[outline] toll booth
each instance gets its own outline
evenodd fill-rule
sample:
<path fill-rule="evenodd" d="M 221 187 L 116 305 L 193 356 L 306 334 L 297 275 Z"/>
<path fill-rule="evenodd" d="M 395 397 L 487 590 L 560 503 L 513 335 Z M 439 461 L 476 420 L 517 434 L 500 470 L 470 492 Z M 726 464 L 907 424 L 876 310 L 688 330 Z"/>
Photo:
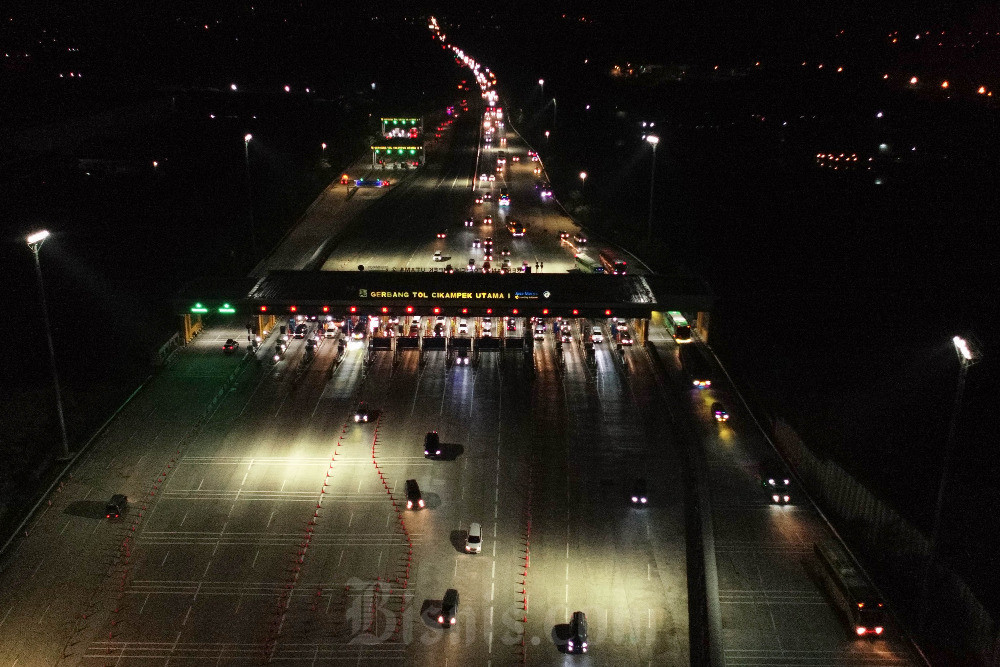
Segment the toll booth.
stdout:
<path fill-rule="evenodd" d="M 381 122 L 381 137 L 371 146 L 372 156 L 372 168 L 378 170 L 416 168 L 425 164 L 424 131 L 422 118 L 414 118 L 382 117 Z"/>

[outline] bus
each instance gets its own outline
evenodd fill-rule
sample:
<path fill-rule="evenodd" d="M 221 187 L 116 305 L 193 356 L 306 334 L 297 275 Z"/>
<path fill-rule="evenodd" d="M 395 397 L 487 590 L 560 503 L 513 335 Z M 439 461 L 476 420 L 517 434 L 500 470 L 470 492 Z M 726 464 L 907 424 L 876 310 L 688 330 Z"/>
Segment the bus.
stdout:
<path fill-rule="evenodd" d="M 838 544 L 828 541 L 814 543 L 814 552 L 819 562 L 819 575 L 832 600 L 847 619 L 854 634 L 860 637 L 878 637 L 883 635 L 885 624 L 885 611 L 883 603 L 878 593 L 862 574 L 848 554 Z"/>
<path fill-rule="evenodd" d="M 600 261 L 605 269 L 605 273 L 615 275 L 625 275 L 627 271 L 626 261 L 617 256 L 615 253 L 609 250 L 601 250 L 599 257 Z"/>
<path fill-rule="evenodd" d="M 604 267 L 599 263 L 595 261 L 583 253 L 579 253 L 575 255 L 576 266 L 582 273 L 604 274 L 605 272 Z"/>
<path fill-rule="evenodd" d="M 513 237 L 521 237 L 525 236 L 526 231 L 526 227 L 522 224 L 516 221 L 512 220 L 508 224 L 508 229 Z"/>
<path fill-rule="evenodd" d="M 668 311 L 664 319 L 666 326 L 676 343 L 688 343 L 692 342 L 691 327 L 689 323 L 679 311 Z"/>
<path fill-rule="evenodd" d="M 686 377 L 693 387 L 700 389 L 707 389 L 711 387 L 711 375 L 710 366 L 700 350 L 695 345 L 679 347 L 681 366 Z"/>

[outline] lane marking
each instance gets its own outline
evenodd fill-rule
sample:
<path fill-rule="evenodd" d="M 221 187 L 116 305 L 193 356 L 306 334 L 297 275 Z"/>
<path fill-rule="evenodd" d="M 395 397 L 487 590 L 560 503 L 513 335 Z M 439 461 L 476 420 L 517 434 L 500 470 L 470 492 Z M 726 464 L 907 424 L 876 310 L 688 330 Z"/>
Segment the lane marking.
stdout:
<path fill-rule="evenodd" d="M 190 614 L 192 607 L 190 604 L 189 607 L 182 622 L 182 626 L 186 625 L 186 623 Z M 179 634 L 178 632 L 178 640 L 179 638 L 180 632 Z"/>
<path fill-rule="evenodd" d="M 149 599 L 151 595 L 151 593 L 147 593 L 147 595 L 145 598 L 143 603 L 140 608 L 139 612 L 140 616 L 143 612 L 145 606 Z"/>
<path fill-rule="evenodd" d="M 256 563 L 259 556 L 259 548 L 256 552 L 254 559 L 252 563 L 251 568 L 252 569 L 254 568 Z"/>
<path fill-rule="evenodd" d="M 169 549 L 165 554 L 162 562 L 161 563 L 161 568 L 164 566 L 168 556 L 169 556 Z"/>

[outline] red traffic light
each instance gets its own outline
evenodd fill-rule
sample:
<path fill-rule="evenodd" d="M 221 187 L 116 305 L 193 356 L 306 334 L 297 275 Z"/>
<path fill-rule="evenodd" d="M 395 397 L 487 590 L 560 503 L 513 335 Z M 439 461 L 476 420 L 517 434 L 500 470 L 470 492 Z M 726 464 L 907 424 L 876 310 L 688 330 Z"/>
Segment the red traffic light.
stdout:
<path fill-rule="evenodd" d="M 542 310 L 542 314 L 544 315 L 548 315 L 549 313 L 549 309 L 545 308 Z"/>
<path fill-rule="evenodd" d="M 613 312 L 609 309 L 606 309 L 604 312 L 605 316 L 610 316 L 612 313 Z"/>
<path fill-rule="evenodd" d="M 486 314 L 492 314 L 492 308 L 488 308 L 486 312 L 488 313 Z"/>
<path fill-rule="evenodd" d="M 383 307 L 382 306 L 381 311 L 383 314 L 388 313 L 388 307 Z"/>
<path fill-rule="evenodd" d="M 433 309 L 433 313 L 436 314 L 440 314 L 441 309 L 438 307 L 434 307 Z"/>
<path fill-rule="evenodd" d="M 572 312 L 573 315 L 578 315 L 579 313 L 578 309 L 573 309 Z"/>
<path fill-rule="evenodd" d="M 351 313 L 356 313 L 357 311 L 357 307 L 355 306 L 350 306 L 349 310 L 350 310 Z"/>
<path fill-rule="evenodd" d="M 406 312 L 410 315 L 413 311 L 413 307 L 411 306 L 407 306 L 406 308 Z"/>
<path fill-rule="evenodd" d="M 290 307 L 290 312 L 296 312 L 297 310 L 297 306 L 293 305 L 291 306 Z"/>
<path fill-rule="evenodd" d="M 515 315 L 517 315 L 519 312 L 519 310 L 515 308 L 515 309 L 512 310 L 512 314 Z"/>
<path fill-rule="evenodd" d="M 263 312 L 267 312 L 267 307 L 266 305 L 262 305 L 261 307 L 260 305 L 260 311 Z"/>
<path fill-rule="evenodd" d="M 328 313 L 329 311 L 329 306 L 324 306 L 323 305 L 322 310 L 324 313 Z"/>

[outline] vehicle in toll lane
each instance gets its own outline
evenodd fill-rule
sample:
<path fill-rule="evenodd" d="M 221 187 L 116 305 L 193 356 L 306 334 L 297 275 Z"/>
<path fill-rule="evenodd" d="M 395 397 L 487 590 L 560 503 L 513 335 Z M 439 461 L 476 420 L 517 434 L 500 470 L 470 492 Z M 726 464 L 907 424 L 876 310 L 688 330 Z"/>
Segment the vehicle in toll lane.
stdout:
<path fill-rule="evenodd" d="M 588 636 L 587 619 L 585 613 L 581 611 L 575 611 L 572 615 L 569 627 L 569 638 L 567 644 L 567 653 L 587 653 L 589 648 L 588 643 Z"/>
<path fill-rule="evenodd" d="M 437 618 L 438 624 L 447 629 L 456 623 L 459 605 L 459 595 L 457 589 L 447 589 L 444 596 L 441 609 Z"/>
<path fill-rule="evenodd" d="M 525 225 L 515 220 L 509 220 L 507 227 L 512 236 L 516 238 L 523 237 L 525 236 L 527 230 Z"/>
<path fill-rule="evenodd" d="M 425 434 L 424 449 L 424 454 L 425 458 L 432 458 L 441 456 L 443 450 L 440 442 L 440 438 L 437 431 L 430 431 Z"/>
<path fill-rule="evenodd" d="M 647 505 L 648 499 L 646 485 L 646 480 L 643 478 L 633 478 L 630 488 L 629 499 L 632 505 L 641 507 Z"/>
<path fill-rule="evenodd" d="M 308 325 L 304 323 L 299 323 L 301 324 L 296 325 L 294 331 L 294 337 L 298 339 L 306 338 L 305 337 L 308 329 Z"/>
<path fill-rule="evenodd" d="M 457 351 L 455 358 L 455 365 L 460 366 L 465 365 L 469 365 L 469 361 L 468 352 L 466 349 L 461 349 Z"/>
<path fill-rule="evenodd" d="M 508 273 L 511 268 L 511 264 L 510 259 L 505 257 L 502 261 L 501 268 L 501 273 Z"/>
<path fill-rule="evenodd" d="M 440 231 L 436 234 L 438 239 L 443 239 L 447 237 L 447 232 L 445 231 Z"/>
<path fill-rule="evenodd" d="M 514 318 L 507 318 L 506 329 L 509 332 L 516 332 L 516 322 Z"/>
<path fill-rule="evenodd" d="M 474 258 L 470 258 L 468 263 L 467 270 L 467 271 L 471 273 L 476 271 L 476 265 L 475 260 Z"/>
<path fill-rule="evenodd" d="M 482 224 L 485 225 L 492 225 L 493 223 L 493 217 L 488 215 L 483 218 Z"/>
<path fill-rule="evenodd" d="M 510 249 L 507 247 L 505 247 L 501 248 L 500 253 L 502 257 L 508 257 L 512 254 L 511 253 Z"/>
<path fill-rule="evenodd" d="M 111 519 L 116 519 L 121 517 L 127 510 L 127 496 L 123 494 L 114 494 L 108 501 L 105 508 L 106 518 Z"/>
<path fill-rule="evenodd" d="M 407 509 L 421 509 L 425 507 L 425 501 L 423 500 L 419 486 L 415 479 L 409 479 L 405 481 L 405 492 L 407 500 Z"/>
<path fill-rule="evenodd" d="M 239 349 L 240 343 L 232 338 L 230 338 L 225 341 L 222 348 L 225 354 L 231 354 Z"/>
<path fill-rule="evenodd" d="M 691 345 L 684 345 L 679 348 L 679 356 L 683 372 L 693 387 L 700 389 L 706 389 L 710 388 L 712 383 L 711 376 L 711 367 L 697 346 Z"/>
<path fill-rule="evenodd" d="M 721 423 L 729 420 L 729 414 L 724 405 L 720 402 L 714 402 L 711 407 L 711 408 L 715 421 Z"/>
<path fill-rule="evenodd" d="M 482 529 L 480 523 L 471 523 L 466 536 L 465 547 L 465 552 L 477 554 L 481 552 L 483 540 L 482 539 Z"/>
<path fill-rule="evenodd" d="M 567 326 L 561 329 L 561 343 L 572 343 L 572 336 L 570 327 Z"/>
<path fill-rule="evenodd" d="M 433 259 L 436 263 L 437 262 L 443 261 L 443 256 L 441 251 L 435 251 L 433 255 Z"/>
<path fill-rule="evenodd" d="M 474 203 L 478 205 L 479 205 L 483 204 L 484 198 L 482 195 L 477 195 L 475 198 Z"/>
<path fill-rule="evenodd" d="M 603 343 L 604 338 L 602 329 L 598 326 L 594 326 L 591 331 L 591 334 L 590 338 L 593 343 Z"/>
<path fill-rule="evenodd" d="M 468 323 L 466 319 L 463 318 L 459 320 L 458 327 L 458 331 L 459 335 L 468 335 Z"/>
<path fill-rule="evenodd" d="M 365 401 L 358 402 L 358 404 L 354 413 L 354 419 L 355 423 L 367 423 L 372 417 L 372 412 L 369 406 Z"/>
<path fill-rule="evenodd" d="M 466 218 L 464 221 L 464 226 L 467 227 L 472 227 L 474 224 L 474 219 L 472 218 Z M 480 202 L 482 201 L 478 202 L 476 203 L 482 203 Z"/>
<path fill-rule="evenodd" d="M 481 322 L 481 328 L 483 336 L 492 336 L 492 319 L 489 317 L 484 317 Z"/>
<path fill-rule="evenodd" d="M 481 247 L 482 243 L 481 239 L 477 238 L 474 238 L 472 242 L 472 248 L 474 249 L 478 249 Z"/>
<path fill-rule="evenodd" d="M 449 264 L 444 268 L 444 273 L 449 274 L 453 274 L 455 270 L 454 269 L 453 265 Z"/>
<path fill-rule="evenodd" d="M 577 244 L 586 244 L 588 241 L 587 237 L 581 232 L 574 235 L 572 240 Z"/>
<path fill-rule="evenodd" d="M 543 340 L 546 330 L 546 326 L 543 320 L 538 320 L 533 323 L 533 338 L 536 340 Z"/>
<path fill-rule="evenodd" d="M 493 196 L 491 192 L 487 192 L 482 195 L 482 197 L 484 202 L 489 202 L 493 201 Z"/>
<path fill-rule="evenodd" d="M 879 593 L 866 577 L 864 573 L 847 551 L 840 544 L 830 540 L 814 543 L 814 554 L 817 560 L 819 578 L 838 610 L 846 621 L 850 630 L 855 636 L 875 639 L 884 635 L 886 623 L 886 609 Z"/>

